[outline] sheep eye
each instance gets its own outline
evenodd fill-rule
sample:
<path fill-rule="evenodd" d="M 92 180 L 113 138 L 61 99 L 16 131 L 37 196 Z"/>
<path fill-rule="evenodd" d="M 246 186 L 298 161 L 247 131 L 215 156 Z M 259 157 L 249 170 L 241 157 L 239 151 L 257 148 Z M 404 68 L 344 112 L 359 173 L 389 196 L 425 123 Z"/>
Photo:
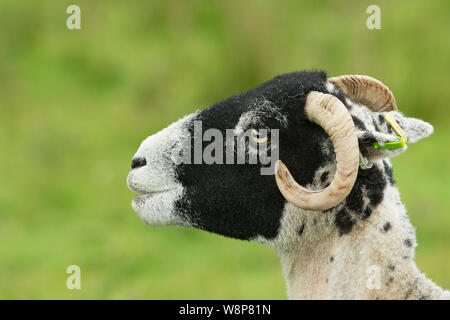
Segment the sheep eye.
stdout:
<path fill-rule="evenodd" d="M 268 142 L 270 139 L 268 134 L 267 133 L 267 129 L 266 131 L 265 129 L 266 133 L 257 131 L 259 130 L 253 129 L 251 131 L 251 136 L 254 141 L 255 142 L 259 144 L 262 143 Z"/>

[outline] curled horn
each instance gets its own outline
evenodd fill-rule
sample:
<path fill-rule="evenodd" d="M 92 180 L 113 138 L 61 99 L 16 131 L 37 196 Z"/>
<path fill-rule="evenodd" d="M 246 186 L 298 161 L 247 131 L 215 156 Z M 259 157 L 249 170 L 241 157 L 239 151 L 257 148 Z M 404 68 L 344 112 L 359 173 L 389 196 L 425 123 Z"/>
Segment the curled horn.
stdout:
<path fill-rule="evenodd" d="M 313 91 L 308 94 L 306 101 L 304 110 L 309 120 L 321 126 L 330 137 L 335 151 L 337 169 L 333 180 L 329 186 L 321 190 L 309 190 L 299 185 L 294 179 L 286 166 L 279 159 L 275 164 L 275 174 L 276 182 L 280 191 L 286 200 L 296 206 L 307 210 L 322 211 L 333 207 L 342 202 L 352 189 L 357 176 L 359 163 L 359 150 L 357 137 L 353 121 L 348 111 L 342 102 L 333 95 Z"/>
<path fill-rule="evenodd" d="M 387 86 L 378 80 L 369 76 L 361 75 L 344 75 L 336 77 L 330 78 L 327 80 L 337 87 L 353 100 L 367 106 L 373 111 L 377 112 L 390 111 L 397 111 L 397 108 L 394 96 Z"/>

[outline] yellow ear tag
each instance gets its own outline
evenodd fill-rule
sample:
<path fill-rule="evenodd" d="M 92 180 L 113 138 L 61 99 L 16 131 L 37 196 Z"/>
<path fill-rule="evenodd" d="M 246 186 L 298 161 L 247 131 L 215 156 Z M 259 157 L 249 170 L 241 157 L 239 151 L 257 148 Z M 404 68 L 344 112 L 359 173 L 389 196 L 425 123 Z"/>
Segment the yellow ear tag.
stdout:
<path fill-rule="evenodd" d="M 397 122 L 392 114 L 388 113 L 385 116 L 386 121 L 390 124 L 397 134 L 402 138 L 405 143 L 407 143 L 407 137 L 405 133 L 398 123 Z"/>
<path fill-rule="evenodd" d="M 385 116 L 385 119 L 391 126 L 398 135 L 399 142 L 390 142 L 382 144 L 376 142 L 372 145 L 376 149 L 396 149 L 403 148 L 404 146 L 407 142 L 407 137 L 405 133 L 398 123 L 397 122 L 392 114 L 387 113 Z"/>

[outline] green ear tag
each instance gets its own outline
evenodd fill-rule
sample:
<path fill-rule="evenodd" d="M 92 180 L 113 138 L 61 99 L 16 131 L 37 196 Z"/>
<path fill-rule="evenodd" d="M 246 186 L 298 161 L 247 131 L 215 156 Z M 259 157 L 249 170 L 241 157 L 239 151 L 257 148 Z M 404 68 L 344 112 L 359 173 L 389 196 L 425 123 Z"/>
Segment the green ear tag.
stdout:
<path fill-rule="evenodd" d="M 407 142 L 407 137 L 405 133 L 398 123 L 396 121 L 392 114 L 387 113 L 385 116 L 385 119 L 391 126 L 398 135 L 397 137 L 399 141 L 395 142 L 390 142 L 382 144 L 380 144 L 376 141 L 373 145 L 374 149 L 399 149 L 404 147 Z"/>

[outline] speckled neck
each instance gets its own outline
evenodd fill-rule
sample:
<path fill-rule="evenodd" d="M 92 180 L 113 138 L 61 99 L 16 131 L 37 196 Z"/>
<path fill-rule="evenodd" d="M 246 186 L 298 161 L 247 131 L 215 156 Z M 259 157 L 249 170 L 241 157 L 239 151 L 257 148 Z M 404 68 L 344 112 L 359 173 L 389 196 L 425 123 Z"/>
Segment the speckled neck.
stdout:
<path fill-rule="evenodd" d="M 303 239 L 302 245 L 295 249 L 279 250 L 282 265 L 288 288 L 288 295 L 290 299 L 450 299 L 449 291 L 444 291 L 427 278 L 417 269 L 414 258 L 416 239 L 413 228 L 410 223 L 403 205 L 398 205 L 398 192 L 393 187 L 389 193 L 391 197 L 383 201 L 374 211 L 370 217 L 356 224 L 352 232 L 343 235 L 337 230 L 327 234 L 322 238 L 316 238 Z"/>

